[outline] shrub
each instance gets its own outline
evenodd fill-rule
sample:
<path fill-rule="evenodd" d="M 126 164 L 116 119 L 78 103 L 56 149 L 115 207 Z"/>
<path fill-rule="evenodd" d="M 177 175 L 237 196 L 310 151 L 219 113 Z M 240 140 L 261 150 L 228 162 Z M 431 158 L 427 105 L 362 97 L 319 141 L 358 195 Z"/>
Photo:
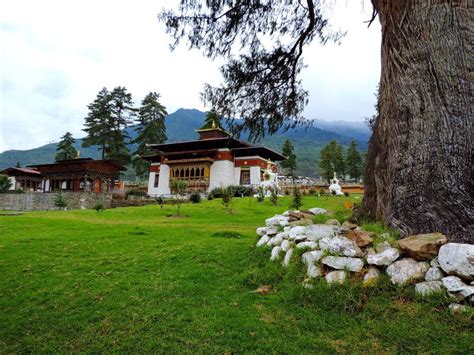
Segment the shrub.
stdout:
<path fill-rule="evenodd" d="M 326 190 L 321 188 L 319 191 L 319 193 L 320 195 L 324 195 L 326 192 Z"/>
<path fill-rule="evenodd" d="M 331 193 L 332 195 L 336 195 L 336 191 L 334 190 L 332 190 Z"/>
<path fill-rule="evenodd" d="M 350 195 L 349 192 L 345 191 L 347 192 L 344 192 L 344 196 L 348 197 Z"/>
<path fill-rule="evenodd" d="M 222 203 L 227 210 L 229 210 L 232 200 L 233 196 L 234 198 L 234 193 L 233 186 L 229 186 L 225 187 L 222 187 L 221 190 L 222 199 Z"/>
<path fill-rule="evenodd" d="M 100 202 L 97 202 L 93 208 L 94 210 L 95 208 L 96 212 L 99 212 L 105 210 L 105 206 L 102 202 L 98 201 Z"/>
<path fill-rule="evenodd" d="M 214 199 L 214 195 L 212 191 L 207 194 L 207 199 L 209 200 L 213 200 Z"/>
<path fill-rule="evenodd" d="M 311 195 L 315 195 L 316 194 L 316 190 L 314 189 L 309 189 L 309 194 Z"/>
<path fill-rule="evenodd" d="M 271 196 L 270 199 L 273 205 L 277 205 L 278 201 L 278 189 L 276 187 L 272 187 L 270 191 L 271 192 Z"/>
<path fill-rule="evenodd" d="M 59 191 L 56 195 L 54 199 L 54 204 L 56 208 L 57 206 L 59 210 L 64 209 L 67 207 L 67 203 L 63 196 L 61 191 Z"/>
<path fill-rule="evenodd" d="M 299 188 L 295 186 L 293 192 L 293 199 L 292 203 L 290 207 L 294 208 L 296 210 L 300 210 L 298 209 L 302 206 L 301 193 Z"/>
<path fill-rule="evenodd" d="M 189 200 L 193 203 L 200 203 L 201 201 L 201 194 L 198 192 L 194 192 L 190 194 Z"/>
<path fill-rule="evenodd" d="M 12 182 L 8 176 L 6 175 L 1 174 L 0 177 L 0 193 L 6 192 L 11 188 L 12 184 Z"/>
<path fill-rule="evenodd" d="M 232 185 L 234 186 L 227 186 L 232 188 L 233 193 L 233 197 L 240 197 L 251 196 L 255 193 L 254 192 L 253 188 L 250 186 L 236 185 Z M 222 198 L 223 194 L 223 189 L 226 189 L 223 187 L 218 187 L 213 189 L 210 193 L 212 193 L 214 197 L 218 198 Z"/>
<path fill-rule="evenodd" d="M 258 186 L 256 190 L 257 194 L 257 202 L 263 202 L 264 200 L 265 195 L 265 191 L 263 187 L 262 186 Z"/>
<path fill-rule="evenodd" d="M 170 186 L 171 192 L 175 194 L 174 203 L 176 203 L 177 207 L 177 216 L 180 216 L 180 208 L 182 201 L 181 196 L 185 191 L 187 187 L 187 182 L 183 180 L 173 179 Z"/>

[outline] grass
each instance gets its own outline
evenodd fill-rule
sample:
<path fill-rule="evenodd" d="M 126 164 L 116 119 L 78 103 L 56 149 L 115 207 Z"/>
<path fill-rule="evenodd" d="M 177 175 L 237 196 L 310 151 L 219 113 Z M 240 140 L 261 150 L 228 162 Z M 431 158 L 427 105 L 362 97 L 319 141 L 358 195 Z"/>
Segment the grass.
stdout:
<path fill-rule="evenodd" d="M 369 352 L 387 353 L 403 352 L 473 353 L 474 347 L 472 315 L 450 315 L 446 306 L 450 301 L 443 297 L 420 300 L 411 287 L 396 289 L 385 279 L 375 287 L 366 289 L 356 282 L 330 288 L 323 282 L 315 282 L 312 290 L 301 288 L 305 270 L 294 259 L 287 270 L 269 260 L 269 250 L 255 248 L 255 229 L 264 224 L 264 219 L 287 209 L 291 201 L 286 197 L 279 200 L 279 206 L 272 206 L 269 201 L 258 203 L 251 198 L 233 199 L 231 214 L 224 210 L 220 199 L 182 206 L 183 218 L 171 218 L 176 209 L 168 205 L 112 209 L 97 213 L 93 209 L 62 212 L 33 212 L 18 216 L 0 216 L 0 353 L 37 352 L 169 352 L 177 353 L 270 352 L 298 353 Z M 360 196 L 345 197 L 303 197 L 304 208 L 321 207 L 343 214 L 343 202 L 360 202 Z M 272 291 L 266 296 L 254 292 L 261 285 L 272 285 Z"/>

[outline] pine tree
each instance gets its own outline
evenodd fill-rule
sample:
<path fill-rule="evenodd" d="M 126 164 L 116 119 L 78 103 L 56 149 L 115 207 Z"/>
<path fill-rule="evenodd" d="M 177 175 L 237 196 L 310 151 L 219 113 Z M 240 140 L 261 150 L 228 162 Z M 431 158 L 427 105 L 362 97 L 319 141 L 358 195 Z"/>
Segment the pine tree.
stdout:
<path fill-rule="evenodd" d="M 86 128 L 84 130 L 87 134 L 83 142 L 82 147 L 88 147 L 97 144 L 102 152 L 102 159 L 110 159 L 115 160 L 124 165 L 130 163 L 130 153 L 125 140 L 128 136 L 124 133 L 124 129 L 133 122 L 133 119 L 136 115 L 131 94 L 126 92 L 126 88 L 118 86 L 111 93 L 104 87 L 99 93 L 93 103 L 88 105 L 89 111 L 85 124 Z"/>
<path fill-rule="evenodd" d="M 207 129 L 213 127 L 214 124 L 217 127 L 222 128 L 221 122 L 222 118 L 222 117 L 217 114 L 214 110 L 210 110 L 212 111 L 207 112 L 203 126 L 202 125 L 201 129 Z"/>
<path fill-rule="evenodd" d="M 61 137 L 61 141 L 57 144 L 55 160 L 56 162 L 61 160 L 72 159 L 76 158 L 78 153 L 78 151 L 74 148 L 73 144 L 75 143 L 75 140 L 70 132 L 67 132 Z"/>
<path fill-rule="evenodd" d="M 164 143 L 167 139 L 165 121 L 165 116 L 168 114 L 165 107 L 159 102 L 160 94 L 151 91 L 142 101 L 138 117 L 138 124 L 135 130 L 139 133 L 133 142 L 137 144 L 137 147 L 135 152 L 136 156 L 132 161 L 137 176 L 142 177 L 146 175 L 149 169 L 149 163 L 142 159 L 143 156 L 152 153 L 151 149 L 147 147 L 147 144 L 155 144 Z"/>
<path fill-rule="evenodd" d="M 17 161 L 16 166 L 16 168 L 21 168 L 21 165 L 19 161 Z"/>
<path fill-rule="evenodd" d="M 334 155 L 334 161 L 335 171 L 340 178 L 341 176 L 343 180 L 345 176 L 345 163 L 343 147 L 341 146 L 342 145 L 336 144 Z"/>
<path fill-rule="evenodd" d="M 347 172 L 351 178 L 358 180 L 361 176 L 362 166 L 362 159 L 360 154 L 358 150 L 357 149 L 357 143 L 353 140 L 350 145 L 347 151 L 347 158 L 346 160 Z"/>
<path fill-rule="evenodd" d="M 88 105 L 89 112 L 85 120 L 85 131 L 87 135 L 83 140 L 82 146 L 86 147 L 98 145 L 101 152 L 101 158 L 104 159 L 108 154 L 110 150 L 110 133 L 113 129 L 109 126 L 111 115 L 110 92 L 104 87 L 98 94 L 96 98 L 92 103 Z"/>
<path fill-rule="evenodd" d="M 286 139 L 284 143 L 282 150 L 282 154 L 287 157 L 287 159 L 282 161 L 280 164 L 284 169 L 286 169 L 289 174 L 293 179 L 294 175 L 294 170 L 296 169 L 297 165 L 296 156 L 294 153 L 294 148 L 290 140 Z"/>

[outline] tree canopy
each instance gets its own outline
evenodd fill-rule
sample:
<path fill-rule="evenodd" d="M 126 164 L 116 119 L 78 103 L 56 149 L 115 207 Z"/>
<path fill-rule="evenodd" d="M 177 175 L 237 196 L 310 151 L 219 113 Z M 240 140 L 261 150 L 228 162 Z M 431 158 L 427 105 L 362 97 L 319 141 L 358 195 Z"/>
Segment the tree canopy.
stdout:
<path fill-rule="evenodd" d="M 320 173 L 323 178 L 329 181 L 333 176 L 334 172 L 343 177 L 345 173 L 345 167 L 344 160 L 343 147 L 334 140 L 329 143 L 321 150 L 320 157 L 320 163 L 319 165 L 320 169 Z"/>
<path fill-rule="evenodd" d="M 297 165 L 296 156 L 294 152 L 294 148 L 290 140 L 286 139 L 284 143 L 282 150 L 282 154 L 287 157 L 287 159 L 282 161 L 280 164 L 282 168 L 286 169 L 289 175 L 289 176 L 293 177 L 294 175 L 294 170 L 296 169 Z"/>
<path fill-rule="evenodd" d="M 207 111 L 204 123 L 201 129 L 205 129 L 210 128 L 215 124 L 216 127 L 218 127 L 222 128 L 222 123 L 221 125 L 222 117 L 217 114 L 215 110 L 212 110 L 208 112 Z"/>
<path fill-rule="evenodd" d="M 85 128 L 84 130 L 87 134 L 83 141 L 82 146 L 87 147 L 97 144 L 102 152 L 102 159 L 110 159 L 115 160 L 124 165 L 128 164 L 130 160 L 130 153 L 127 145 L 124 139 L 128 138 L 124 132 L 124 128 L 131 124 L 136 115 L 136 111 L 133 107 L 133 102 L 131 94 L 127 92 L 127 88 L 118 86 L 110 92 L 104 87 L 98 94 L 96 98 L 92 103 L 88 105 L 89 111 L 88 115 L 85 119 Z"/>
<path fill-rule="evenodd" d="M 187 41 L 189 48 L 201 49 L 205 55 L 212 59 L 219 57 L 231 58 L 221 67 L 224 83 L 217 87 L 206 85 L 202 94 L 203 101 L 216 109 L 220 116 L 229 118 L 230 127 L 235 133 L 249 128 L 250 138 L 257 138 L 269 133 L 274 133 L 281 128 L 287 129 L 305 121 L 302 112 L 307 102 L 308 93 L 302 88 L 300 74 L 303 64 L 303 48 L 317 38 L 323 44 L 329 41 L 339 41 L 341 34 L 333 31 L 329 28 L 327 19 L 322 15 L 320 2 L 311 0 L 301 1 L 279 1 L 265 0 L 259 1 L 181 0 L 178 11 L 165 10 L 160 13 L 159 19 L 165 23 L 168 32 L 174 40 L 172 50 L 183 40 Z M 243 118 L 242 123 L 236 124 L 231 118 Z"/>
<path fill-rule="evenodd" d="M 145 155 L 152 153 L 151 149 L 146 145 L 151 144 L 155 144 L 164 143 L 167 139 L 166 133 L 165 118 L 168 113 L 166 109 L 159 101 L 160 95 L 155 92 L 151 92 L 145 96 L 138 111 L 138 123 L 135 129 L 138 133 L 137 137 L 132 142 L 138 144 L 135 153 L 134 151 L 135 156 L 132 162 L 137 176 L 143 177 L 148 173 L 149 164 L 142 157 Z"/>
<path fill-rule="evenodd" d="M 56 152 L 55 161 L 57 161 L 76 158 L 78 154 L 78 151 L 74 148 L 73 144 L 75 143 L 75 140 L 70 132 L 66 132 L 61 138 L 60 142 L 57 145 Z"/>

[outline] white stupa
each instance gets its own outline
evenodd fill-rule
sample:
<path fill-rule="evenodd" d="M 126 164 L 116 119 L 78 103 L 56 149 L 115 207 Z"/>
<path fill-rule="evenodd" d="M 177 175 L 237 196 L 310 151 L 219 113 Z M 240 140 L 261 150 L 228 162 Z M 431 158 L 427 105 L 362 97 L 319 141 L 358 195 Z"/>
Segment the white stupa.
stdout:
<path fill-rule="evenodd" d="M 337 195 L 343 195 L 342 189 L 340 185 L 339 184 L 339 180 L 337 179 L 336 172 L 334 172 L 334 176 L 333 179 L 330 180 L 331 183 L 329 187 L 329 190 L 331 194 L 335 193 Z"/>

